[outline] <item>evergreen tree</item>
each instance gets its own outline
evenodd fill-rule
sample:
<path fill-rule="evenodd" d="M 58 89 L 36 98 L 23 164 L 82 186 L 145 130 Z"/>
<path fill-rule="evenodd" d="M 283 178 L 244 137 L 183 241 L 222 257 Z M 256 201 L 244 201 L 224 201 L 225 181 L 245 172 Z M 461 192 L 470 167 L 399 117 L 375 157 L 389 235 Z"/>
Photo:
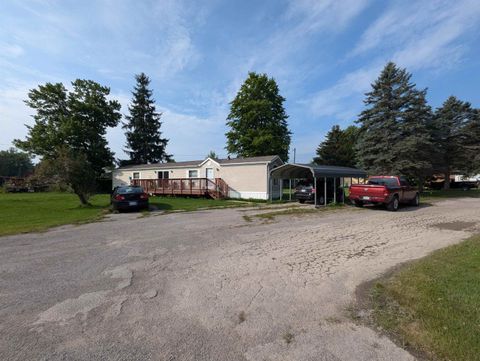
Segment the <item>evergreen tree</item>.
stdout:
<path fill-rule="evenodd" d="M 356 156 L 355 145 L 358 132 L 358 128 L 354 126 L 351 126 L 343 130 L 336 124 L 327 134 L 324 141 L 319 145 L 316 151 L 317 156 L 313 160 L 314 163 L 324 165 L 332 165 L 350 167 L 354 167 L 356 164 Z"/>
<path fill-rule="evenodd" d="M 435 166 L 435 170 L 444 174 L 445 182 L 445 189 L 449 188 L 449 181 L 451 173 L 468 174 L 474 172 L 477 165 L 475 161 L 478 156 L 479 144 L 480 140 L 479 136 L 478 111 L 472 108 L 470 103 L 462 101 L 451 95 L 441 107 L 436 110 L 433 122 L 433 134 L 438 156 Z"/>
<path fill-rule="evenodd" d="M 367 107 L 361 114 L 357 122 L 361 125 L 361 129 L 357 147 L 358 164 L 372 174 L 400 174 L 421 179 L 428 171 L 430 167 L 432 145 L 429 127 L 431 111 L 425 100 L 426 90 L 418 91 L 410 81 L 411 75 L 404 69 L 399 68 L 392 61 L 384 67 L 379 77 L 372 85 L 372 90 L 366 94 L 365 103 Z"/>
<path fill-rule="evenodd" d="M 32 172 L 34 167 L 30 156 L 28 153 L 20 152 L 14 148 L 9 149 L 0 151 L 0 176 L 15 176 L 22 177 Z"/>
<path fill-rule="evenodd" d="M 122 127 L 126 129 L 127 147 L 126 153 L 130 156 L 129 164 L 142 164 L 169 161 L 171 157 L 166 151 L 168 139 L 162 138 L 160 128 L 162 124 L 160 120 L 161 114 L 156 111 L 155 102 L 152 98 L 152 90 L 149 89 L 150 79 L 143 73 L 135 76 L 137 84 L 134 89 L 132 102 L 128 109 L 130 114 L 126 116 L 127 122 Z"/>
<path fill-rule="evenodd" d="M 290 137 L 291 133 L 288 128 L 287 119 L 283 104 L 285 100 L 279 93 L 278 86 L 273 78 L 268 78 L 266 74 L 259 74 L 251 72 L 234 99 L 231 103 L 231 109 L 227 119 L 227 124 L 231 129 L 226 133 L 227 141 L 227 152 L 243 157 L 271 155 L 277 155 L 287 162 L 290 143 Z"/>
<path fill-rule="evenodd" d="M 218 156 L 214 150 L 212 150 L 207 154 L 207 158 L 218 159 Z"/>
<path fill-rule="evenodd" d="M 471 166 L 468 173 L 473 174 L 480 174 L 480 109 L 475 109 L 472 117 L 468 123 L 466 127 L 467 137 L 467 144 L 466 144 L 468 152 L 472 155 L 472 161 Z"/>
<path fill-rule="evenodd" d="M 398 139 L 394 146 L 393 151 L 395 155 L 395 166 L 397 173 L 409 176 L 416 179 L 421 189 L 426 176 L 431 175 L 433 168 L 434 153 L 435 153 L 431 131 L 432 117 L 433 116 L 431 108 L 427 103 L 426 96 L 426 90 L 412 90 L 411 97 L 409 103 L 405 108 L 399 120 Z"/>

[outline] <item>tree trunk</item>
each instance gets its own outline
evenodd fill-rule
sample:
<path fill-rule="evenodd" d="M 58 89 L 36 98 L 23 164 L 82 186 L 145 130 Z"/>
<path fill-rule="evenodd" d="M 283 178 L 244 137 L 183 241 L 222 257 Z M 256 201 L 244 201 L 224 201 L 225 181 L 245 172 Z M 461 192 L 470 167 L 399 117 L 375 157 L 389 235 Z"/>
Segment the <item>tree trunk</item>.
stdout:
<path fill-rule="evenodd" d="M 88 200 L 88 199 L 83 193 L 79 192 L 77 193 L 76 193 L 80 200 L 81 204 L 85 206 L 88 205 L 89 205 Z"/>
<path fill-rule="evenodd" d="M 444 174 L 444 190 L 446 190 L 450 189 L 450 170 L 447 170 Z"/>
<path fill-rule="evenodd" d="M 419 192 L 423 192 L 424 188 L 425 178 L 424 176 L 419 176 L 417 180 L 418 184 L 418 188 Z"/>

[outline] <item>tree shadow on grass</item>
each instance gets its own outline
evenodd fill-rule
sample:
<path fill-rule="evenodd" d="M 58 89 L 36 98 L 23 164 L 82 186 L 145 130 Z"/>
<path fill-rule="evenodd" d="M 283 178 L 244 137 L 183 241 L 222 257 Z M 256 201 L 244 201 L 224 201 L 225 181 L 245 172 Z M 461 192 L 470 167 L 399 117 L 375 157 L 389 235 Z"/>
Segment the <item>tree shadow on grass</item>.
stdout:
<path fill-rule="evenodd" d="M 156 202 L 150 204 L 149 209 L 150 211 L 165 210 L 172 210 L 174 209 L 172 205 L 167 203 L 156 203 Z"/>

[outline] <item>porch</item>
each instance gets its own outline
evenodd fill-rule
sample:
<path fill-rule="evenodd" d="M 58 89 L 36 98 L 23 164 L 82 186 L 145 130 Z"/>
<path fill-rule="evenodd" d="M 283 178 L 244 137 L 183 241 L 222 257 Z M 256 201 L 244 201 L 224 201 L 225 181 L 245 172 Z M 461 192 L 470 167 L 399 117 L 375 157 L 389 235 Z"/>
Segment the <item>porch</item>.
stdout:
<path fill-rule="evenodd" d="M 210 197 L 216 199 L 227 198 L 229 195 L 229 186 L 223 179 L 219 178 L 209 179 L 211 178 L 172 178 L 168 179 L 132 179 L 131 181 L 132 185 L 141 186 L 144 190 L 147 193 L 155 195 L 168 195 Z"/>

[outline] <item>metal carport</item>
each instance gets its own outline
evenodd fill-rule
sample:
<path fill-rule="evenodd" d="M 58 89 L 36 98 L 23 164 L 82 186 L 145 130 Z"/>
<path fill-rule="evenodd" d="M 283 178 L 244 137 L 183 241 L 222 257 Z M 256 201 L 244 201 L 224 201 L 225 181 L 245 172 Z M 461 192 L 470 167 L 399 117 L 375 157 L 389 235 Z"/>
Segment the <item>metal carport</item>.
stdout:
<path fill-rule="evenodd" d="M 336 178 L 342 178 L 342 184 L 345 178 L 355 178 L 359 179 L 361 178 L 365 179 L 367 175 L 365 171 L 355 168 L 335 166 L 304 164 L 290 164 L 288 163 L 271 170 L 270 173 L 270 190 L 271 188 L 273 179 L 289 179 L 291 183 L 291 179 L 313 178 L 315 190 L 317 193 L 317 179 L 324 178 L 324 205 L 327 204 L 327 178 L 333 178 L 334 190 L 334 202 L 336 202 Z M 315 195 L 315 206 L 317 206 L 317 195 Z M 270 192 L 270 200 L 272 200 L 272 192 Z M 290 187 L 290 193 L 291 191 L 291 185 Z"/>

